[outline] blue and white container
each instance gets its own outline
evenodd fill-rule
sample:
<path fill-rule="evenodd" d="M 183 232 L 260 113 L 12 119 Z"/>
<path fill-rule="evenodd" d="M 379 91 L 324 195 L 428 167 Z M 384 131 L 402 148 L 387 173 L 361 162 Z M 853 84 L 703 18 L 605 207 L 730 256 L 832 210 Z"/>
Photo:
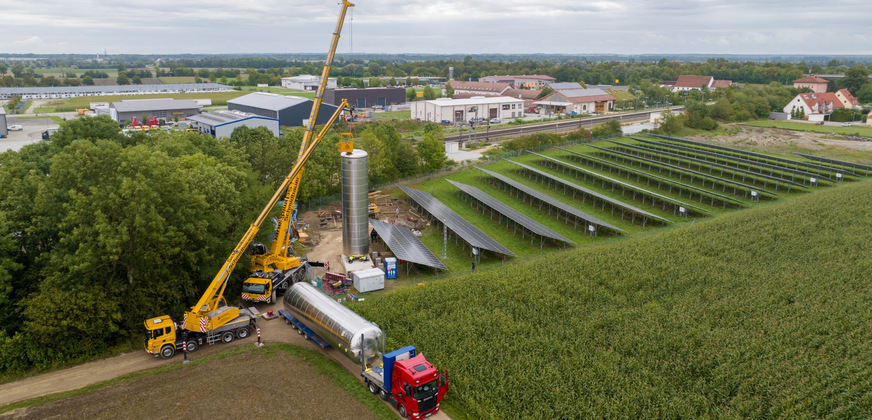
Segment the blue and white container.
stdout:
<path fill-rule="evenodd" d="M 385 268 L 385 279 L 397 279 L 397 259 L 394 257 L 385 258 L 384 266 Z"/>

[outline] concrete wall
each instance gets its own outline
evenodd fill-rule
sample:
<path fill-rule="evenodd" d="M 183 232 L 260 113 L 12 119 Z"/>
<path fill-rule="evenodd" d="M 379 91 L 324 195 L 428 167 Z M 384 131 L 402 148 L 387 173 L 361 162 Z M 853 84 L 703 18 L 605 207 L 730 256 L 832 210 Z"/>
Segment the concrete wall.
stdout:
<path fill-rule="evenodd" d="M 6 114 L 4 113 L 0 113 L 0 135 L 4 138 L 8 137 L 7 123 Z"/>

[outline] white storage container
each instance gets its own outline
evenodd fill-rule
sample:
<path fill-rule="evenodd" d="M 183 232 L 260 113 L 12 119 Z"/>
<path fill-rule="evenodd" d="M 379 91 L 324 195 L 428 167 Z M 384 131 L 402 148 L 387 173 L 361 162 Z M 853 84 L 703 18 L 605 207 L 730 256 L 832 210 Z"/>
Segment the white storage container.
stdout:
<path fill-rule="evenodd" d="M 372 291 L 384 289 L 385 277 L 385 273 L 381 269 L 375 268 L 369 269 L 352 272 L 353 282 L 353 286 L 357 291 L 362 293 Z"/>

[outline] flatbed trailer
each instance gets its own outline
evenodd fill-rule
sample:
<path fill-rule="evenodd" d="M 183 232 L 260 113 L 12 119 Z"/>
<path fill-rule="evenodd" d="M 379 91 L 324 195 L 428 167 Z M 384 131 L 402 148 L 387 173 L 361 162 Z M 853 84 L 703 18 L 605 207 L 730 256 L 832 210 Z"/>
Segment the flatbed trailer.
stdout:
<path fill-rule="evenodd" d="M 284 310 L 279 310 L 278 313 L 285 321 L 289 325 L 305 338 L 306 340 L 310 340 L 317 344 L 322 348 L 330 347 L 329 343 L 319 336 L 312 330 L 288 312 Z"/>

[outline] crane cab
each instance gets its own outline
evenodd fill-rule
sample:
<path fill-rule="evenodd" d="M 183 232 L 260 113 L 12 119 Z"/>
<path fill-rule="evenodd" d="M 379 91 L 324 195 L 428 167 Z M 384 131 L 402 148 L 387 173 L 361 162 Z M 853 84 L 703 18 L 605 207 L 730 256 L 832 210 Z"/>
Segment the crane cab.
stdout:
<path fill-rule="evenodd" d="M 149 354 L 160 355 L 163 357 L 170 357 L 175 353 L 176 333 L 176 325 L 168 315 L 158 317 L 149 319 L 144 322 L 146 330 L 145 335 L 145 349 Z"/>

